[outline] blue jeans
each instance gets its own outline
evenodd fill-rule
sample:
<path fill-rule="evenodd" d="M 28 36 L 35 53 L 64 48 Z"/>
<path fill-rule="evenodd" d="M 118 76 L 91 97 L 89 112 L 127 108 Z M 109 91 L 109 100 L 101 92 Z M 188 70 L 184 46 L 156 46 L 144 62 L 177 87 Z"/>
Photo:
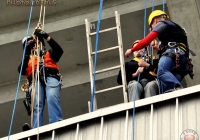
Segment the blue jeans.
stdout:
<path fill-rule="evenodd" d="M 36 82 L 35 85 L 35 96 L 33 112 L 33 128 L 37 128 L 38 118 L 38 114 L 39 116 L 39 126 L 43 126 L 44 125 L 43 120 L 43 114 L 45 103 L 45 98 L 47 101 L 48 109 L 49 123 L 53 123 L 63 119 L 62 114 L 60 103 L 60 96 L 61 84 L 60 84 L 56 87 L 52 88 L 52 87 L 47 86 L 42 82 L 39 83 L 40 94 L 39 99 L 39 114 L 38 111 L 38 82 Z M 46 79 L 46 83 L 49 85 L 57 85 L 59 81 L 56 79 L 52 77 L 47 77 Z M 32 91 L 32 83 L 29 88 L 29 93 L 33 92 Z M 41 82 L 44 79 L 40 79 Z"/>
<path fill-rule="evenodd" d="M 173 71 L 175 66 L 175 62 L 169 57 L 164 55 L 160 58 L 158 66 L 157 77 L 164 85 L 164 91 L 172 89 L 174 89 L 175 86 L 179 86 L 182 87 L 181 82 L 183 78 L 183 75 L 180 74 L 180 72 L 175 72 Z M 181 69 L 181 71 L 185 71 L 187 62 L 187 60 L 188 59 L 184 58 L 180 60 L 181 66 L 184 69 Z M 180 50 L 177 50 L 180 55 L 184 55 L 185 53 L 182 49 L 178 49 Z M 169 49 L 165 51 L 168 52 L 175 53 L 175 49 Z"/>

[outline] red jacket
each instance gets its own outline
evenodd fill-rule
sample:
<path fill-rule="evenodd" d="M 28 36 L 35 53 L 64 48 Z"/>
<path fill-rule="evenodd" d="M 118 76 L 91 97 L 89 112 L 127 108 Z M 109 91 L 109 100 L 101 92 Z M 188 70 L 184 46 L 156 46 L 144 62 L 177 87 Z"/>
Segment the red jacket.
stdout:
<path fill-rule="evenodd" d="M 59 72 L 59 70 L 58 66 L 54 60 L 52 60 L 52 59 L 49 52 L 47 51 L 44 56 L 44 64 L 46 68 L 50 68 L 57 69 Z M 36 70 L 38 61 L 38 58 L 33 56 L 30 56 L 30 58 L 28 62 L 28 67 L 26 69 L 26 77 L 28 78 L 32 73 L 32 62 L 34 65 L 34 70 Z"/>
<path fill-rule="evenodd" d="M 46 69 L 47 68 L 51 68 L 59 70 L 58 69 L 58 65 L 56 64 L 59 60 L 63 53 L 63 51 L 60 45 L 55 41 L 51 38 L 48 42 L 51 48 L 51 49 L 46 52 L 44 56 L 44 61 Z M 34 70 L 36 70 L 37 66 L 37 58 L 33 57 L 28 56 L 30 55 L 25 55 L 24 59 L 24 63 L 22 69 L 22 75 L 26 75 L 27 79 L 32 73 L 32 61 L 34 64 Z M 18 67 L 18 72 L 20 72 L 22 62 L 21 62 Z M 33 62 L 34 59 L 32 58 L 35 58 L 35 62 Z"/>

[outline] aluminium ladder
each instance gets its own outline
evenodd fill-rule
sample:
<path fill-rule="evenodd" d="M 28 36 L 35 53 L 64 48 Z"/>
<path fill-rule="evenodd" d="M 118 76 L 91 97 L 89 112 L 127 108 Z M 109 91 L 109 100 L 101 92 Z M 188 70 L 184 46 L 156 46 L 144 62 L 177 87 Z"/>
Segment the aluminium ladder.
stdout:
<path fill-rule="evenodd" d="M 128 101 L 126 89 L 127 85 L 126 84 L 126 79 L 125 75 L 126 75 L 125 71 L 124 60 L 124 56 L 122 38 L 121 27 L 120 20 L 120 16 L 117 11 L 115 11 L 116 27 L 114 27 L 106 29 L 99 31 L 99 34 L 114 30 L 117 30 L 118 44 L 118 46 L 116 46 L 109 48 L 97 51 L 97 53 L 101 53 L 117 49 L 119 49 L 120 65 L 96 71 L 94 72 L 97 74 L 109 71 L 120 68 L 121 69 L 122 81 L 122 85 L 117 86 L 96 91 L 96 89 L 93 91 L 95 91 L 94 95 L 99 94 L 107 91 L 114 90 L 119 88 L 123 88 L 123 91 L 124 103 L 127 103 Z M 92 95 L 93 85 L 94 71 L 93 60 L 92 55 L 95 55 L 95 52 L 92 51 L 92 44 L 91 37 L 94 35 L 96 35 L 96 32 L 91 33 L 91 28 L 90 30 L 91 24 L 86 18 L 85 20 L 86 27 L 87 45 L 88 50 L 89 68 L 90 77 L 91 87 L 91 93 Z M 98 109 L 97 108 L 97 104 L 95 96 L 94 97 L 94 110 Z M 88 103 L 89 113 L 90 111 L 90 100 Z"/>

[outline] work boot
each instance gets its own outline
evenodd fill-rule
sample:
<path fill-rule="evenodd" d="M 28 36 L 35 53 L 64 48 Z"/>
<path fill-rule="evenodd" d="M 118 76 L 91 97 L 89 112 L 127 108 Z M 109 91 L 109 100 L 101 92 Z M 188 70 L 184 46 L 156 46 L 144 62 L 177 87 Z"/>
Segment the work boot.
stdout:
<path fill-rule="evenodd" d="M 25 123 L 22 127 L 22 131 L 27 131 L 31 129 L 31 128 L 28 123 Z"/>

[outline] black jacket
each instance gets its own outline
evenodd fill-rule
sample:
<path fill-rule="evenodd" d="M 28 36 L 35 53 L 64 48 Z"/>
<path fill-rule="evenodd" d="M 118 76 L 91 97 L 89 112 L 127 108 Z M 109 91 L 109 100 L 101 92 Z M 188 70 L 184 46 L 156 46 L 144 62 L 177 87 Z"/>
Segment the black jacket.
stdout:
<path fill-rule="evenodd" d="M 134 60 L 129 61 L 131 62 L 126 62 L 125 65 L 126 77 L 127 85 L 130 81 L 135 80 L 139 79 L 138 78 L 138 76 L 133 78 L 132 75 L 132 74 L 136 72 L 139 66 L 138 67 L 138 62 Z M 144 69 L 143 73 L 140 74 L 140 79 L 144 79 L 145 78 L 149 80 L 150 81 L 154 79 L 149 73 L 149 69 Z M 122 83 L 121 71 L 120 69 L 117 79 L 117 83 L 121 85 Z"/>

